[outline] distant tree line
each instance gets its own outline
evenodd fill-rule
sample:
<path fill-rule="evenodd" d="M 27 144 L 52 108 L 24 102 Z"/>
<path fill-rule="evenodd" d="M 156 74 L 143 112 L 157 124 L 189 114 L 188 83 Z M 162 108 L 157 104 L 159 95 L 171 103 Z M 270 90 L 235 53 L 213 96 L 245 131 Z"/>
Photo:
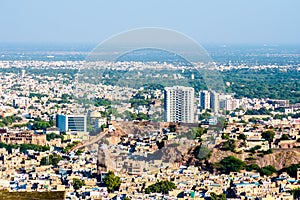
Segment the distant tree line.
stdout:
<path fill-rule="evenodd" d="M 12 151 L 12 149 L 17 149 L 19 148 L 21 152 L 25 153 L 27 150 L 31 150 L 44 152 L 50 150 L 50 147 L 48 146 L 44 146 L 32 144 L 7 144 L 0 142 L 0 148 L 4 148 L 9 152 L 11 153 Z"/>

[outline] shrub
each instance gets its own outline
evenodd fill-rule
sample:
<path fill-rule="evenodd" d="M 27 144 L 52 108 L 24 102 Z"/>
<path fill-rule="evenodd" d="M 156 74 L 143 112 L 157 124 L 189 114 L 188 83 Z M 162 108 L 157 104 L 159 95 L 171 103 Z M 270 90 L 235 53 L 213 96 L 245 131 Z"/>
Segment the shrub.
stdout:
<path fill-rule="evenodd" d="M 228 156 L 221 160 L 219 164 L 220 164 L 220 170 L 224 172 L 224 173 L 237 172 L 245 168 L 246 166 L 245 162 L 233 156 Z"/>
<path fill-rule="evenodd" d="M 269 165 L 264 167 L 260 170 L 260 174 L 263 175 L 269 176 L 278 171 L 276 169 L 274 166 L 270 165 Z"/>
<path fill-rule="evenodd" d="M 149 186 L 145 189 L 145 193 L 147 194 L 154 193 L 158 193 L 167 194 L 168 192 L 174 190 L 172 189 L 176 189 L 176 187 L 174 183 L 169 181 L 158 181 L 158 182 Z"/>

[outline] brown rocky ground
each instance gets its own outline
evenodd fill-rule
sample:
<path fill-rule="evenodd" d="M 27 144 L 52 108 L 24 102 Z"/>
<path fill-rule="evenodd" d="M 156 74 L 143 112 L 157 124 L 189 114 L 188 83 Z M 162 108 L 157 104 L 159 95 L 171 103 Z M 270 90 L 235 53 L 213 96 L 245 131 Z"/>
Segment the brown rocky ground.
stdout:
<path fill-rule="evenodd" d="M 262 158 L 259 157 L 255 162 L 257 164 L 261 167 L 267 166 L 268 165 L 272 165 L 278 170 L 289 166 L 293 164 L 297 164 L 300 163 L 300 150 L 298 149 L 290 149 L 288 150 L 275 150 L 273 154 L 266 155 Z"/>
<path fill-rule="evenodd" d="M 190 140 L 182 139 L 178 141 L 171 141 L 177 144 L 165 147 L 157 151 L 150 159 L 160 159 L 164 161 L 173 162 L 177 161 L 186 164 L 197 164 L 201 163 L 193 156 L 193 151 L 196 145 Z M 169 126 L 169 123 L 142 122 L 114 122 L 114 126 L 116 127 L 116 131 L 108 134 L 106 138 L 110 144 L 116 144 L 120 142 L 120 138 L 125 135 L 129 134 L 133 134 L 137 136 L 144 136 L 146 133 L 153 132 L 153 130 L 161 130 L 161 129 Z M 296 164 L 300 163 L 300 149 L 279 149 L 274 151 L 272 154 L 266 155 L 263 157 L 259 157 L 257 152 L 254 156 L 254 160 L 246 161 L 246 164 L 255 163 L 262 167 L 269 165 L 273 165 L 278 170 L 289 166 L 292 164 Z M 236 153 L 229 151 L 224 151 L 217 147 L 211 149 L 212 151 L 211 156 L 208 161 L 212 163 L 220 162 L 224 158 L 228 156 L 234 156 L 244 161 L 249 157 L 249 153 Z M 178 132 L 183 133 L 187 132 L 187 130 L 191 127 L 187 126 L 181 125 L 177 127 Z"/>
<path fill-rule="evenodd" d="M 268 165 L 272 165 L 278 170 L 289 166 L 293 164 L 297 164 L 300 163 L 300 149 L 285 149 L 281 150 L 273 150 L 272 154 L 265 155 L 262 157 L 257 156 L 257 152 L 253 157 L 256 159 L 251 161 L 246 161 L 247 164 L 253 163 L 257 164 L 261 167 L 267 166 Z M 219 149 L 215 148 L 213 150 L 211 158 L 210 157 L 209 162 L 214 163 L 221 161 L 224 158 L 228 156 L 234 156 L 244 161 L 249 155 L 246 153 L 240 154 L 234 153 L 230 151 L 223 151 Z"/>

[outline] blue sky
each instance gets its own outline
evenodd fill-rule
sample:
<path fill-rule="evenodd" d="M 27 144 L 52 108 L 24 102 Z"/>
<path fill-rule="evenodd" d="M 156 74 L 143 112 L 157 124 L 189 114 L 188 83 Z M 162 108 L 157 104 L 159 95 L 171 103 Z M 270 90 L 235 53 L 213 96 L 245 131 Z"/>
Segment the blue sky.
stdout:
<path fill-rule="evenodd" d="M 151 0 L 147 1 L 139 0 L 89 0 L 85 1 L 81 0 L 28 0 L 24 1 L 20 0 L 2 0 L 0 4 L 0 42 L 45 43 L 98 43 L 110 36 L 131 29 L 141 27 L 163 27 L 176 30 L 185 34 L 204 44 L 224 44 L 236 43 L 241 44 L 300 44 L 300 0 L 294 0 L 204 0 L 188 0 L 184 1 L 168 0 Z"/>

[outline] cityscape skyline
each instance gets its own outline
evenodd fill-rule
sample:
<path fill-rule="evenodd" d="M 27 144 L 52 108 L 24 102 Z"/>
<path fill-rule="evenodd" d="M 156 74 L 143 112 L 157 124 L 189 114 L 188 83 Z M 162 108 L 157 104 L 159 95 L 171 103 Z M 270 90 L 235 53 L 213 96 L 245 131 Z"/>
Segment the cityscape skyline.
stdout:
<path fill-rule="evenodd" d="M 70 1 L 40 1 L 34 0 L 20 1 L 1 1 L 0 22 L 1 26 L 0 37 L 0 199 L 48 199 L 59 200 L 96 199 L 129 200 L 139 199 L 156 200 L 160 199 L 235 200 L 285 200 L 300 199 L 300 26 L 298 26 L 300 1 L 260 0 L 247 1 L 233 0 L 190 1 L 184 2 L 167 0 L 140 1 L 136 0 L 126 1 Z"/>

